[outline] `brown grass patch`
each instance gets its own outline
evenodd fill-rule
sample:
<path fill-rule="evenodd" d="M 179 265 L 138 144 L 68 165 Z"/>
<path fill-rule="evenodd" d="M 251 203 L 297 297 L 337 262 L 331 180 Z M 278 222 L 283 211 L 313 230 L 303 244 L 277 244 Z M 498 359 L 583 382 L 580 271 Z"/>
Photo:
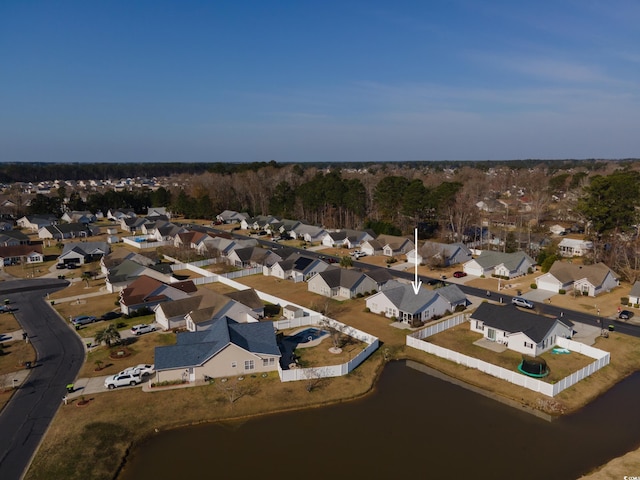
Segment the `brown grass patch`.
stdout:
<path fill-rule="evenodd" d="M 0 315 L 0 333 L 8 333 L 16 331 L 21 329 L 20 325 L 17 321 L 13 313 L 5 313 Z"/>
<path fill-rule="evenodd" d="M 500 353 L 472 344 L 484 336 L 470 330 L 468 322 L 464 323 L 428 338 L 428 342 L 481 360 L 506 369 L 515 371 L 523 358 L 522 354 L 509 350 Z M 545 360 L 551 373 L 541 380 L 548 383 L 554 383 L 576 371 L 592 363 L 593 359 L 575 352 L 564 355 L 556 355 L 548 351 L 538 357 Z"/>
<path fill-rule="evenodd" d="M 48 298 L 52 300 L 71 297 L 77 297 L 75 296 L 91 293 L 101 292 L 105 287 L 105 279 L 98 279 L 96 280 L 89 280 L 89 287 L 87 287 L 86 282 L 83 280 L 70 283 L 70 285 L 63 289 L 50 294 Z"/>
<path fill-rule="evenodd" d="M 155 346 L 170 345 L 174 344 L 176 335 L 172 333 L 165 333 L 156 332 L 133 338 L 133 343 L 127 343 L 126 347 L 130 354 L 124 358 L 110 357 L 111 353 L 117 351 L 120 347 L 116 346 L 109 348 L 105 346 L 95 347 L 87 354 L 87 359 L 79 374 L 82 378 L 115 374 L 128 367 L 144 363 L 154 364 Z M 98 360 L 103 368 L 96 372 L 97 364 Z"/>
<path fill-rule="evenodd" d="M 0 375 L 11 373 L 25 368 L 25 362 L 35 362 L 36 358 L 36 353 L 31 343 L 27 343 L 22 340 L 17 340 L 10 342 L 2 342 L 2 353 L 0 356 Z"/>
<path fill-rule="evenodd" d="M 120 298 L 117 293 L 107 294 L 85 298 L 81 298 L 67 302 L 59 303 L 54 300 L 54 308 L 67 322 L 72 317 L 79 315 L 93 315 L 98 317 L 108 311 L 116 309 L 116 301 Z"/>

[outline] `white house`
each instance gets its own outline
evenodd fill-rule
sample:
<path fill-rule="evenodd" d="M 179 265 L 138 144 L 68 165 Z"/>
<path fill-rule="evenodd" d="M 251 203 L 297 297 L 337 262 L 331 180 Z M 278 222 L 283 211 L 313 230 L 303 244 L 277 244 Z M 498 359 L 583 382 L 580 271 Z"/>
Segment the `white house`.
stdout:
<path fill-rule="evenodd" d="M 563 238 L 558 246 L 558 250 L 561 256 L 566 257 L 570 257 L 583 256 L 593 249 L 593 242 L 581 239 Z"/>
<path fill-rule="evenodd" d="M 629 294 L 629 305 L 631 305 L 637 308 L 640 306 L 640 281 L 636 281 L 632 287 Z"/>
<path fill-rule="evenodd" d="M 420 323 L 456 310 L 457 306 L 465 306 L 469 303 L 465 295 L 455 284 L 435 290 L 428 290 L 422 287 L 416 295 L 411 284 L 402 284 L 398 282 L 389 282 L 383 290 L 367 298 L 365 303 L 372 313 L 384 314 L 387 318 L 394 318 L 398 321 L 412 325 L 416 325 Z"/>
<path fill-rule="evenodd" d="M 283 279 L 291 279 L 295 282 L 307 281 L 313 276 L 329 267 L 329 264 L 319 259 L 302 255 L 295 253 L 284 260 L 276 263 L 271 266 L 263 266 L 263 275 L 268 276 L 274 276 Z"/>
<path fill-rule="evenodd" d="M 557 293 L 561 290 L 569 291 L 574 290 L 582 295 L 595 296 L 599 294 L 610 290 L 618 286 L 619 282 L 616 274 L 608 267 L 602 263 L 590 265 L 581 265 L 559 261 L 555 261 L 548 273 L 540 276 L 535 279 L 536 285 L 540 289 Z"/>
<path fill-rule="evenodd" d="M 512 278 L 525 275 L 529 272 L 529 269 L 535 267 L 535 261 L 529 257 L 525 252 L 519 252 L 507 253 L 491 251 L 483 251 L 478 257 L 467 262 L 463 266 L 463 271 L 469 275 L 482 276 L 487 276 L 496 275 L 504 277 Z"/>
<path fill-rule="evenodd" d="M 511 305 L 502 306 L 486 302 L 481 304 L 470 316 L 470 330 L 483 335 L 485 339 L 502 344 L 508 349 L 531 356 L 537 356 L 554 347 L 558 337 L 571 338 L 573 334 L 573 323 L 564 318 L 551 318 L 520 309 Z"/>

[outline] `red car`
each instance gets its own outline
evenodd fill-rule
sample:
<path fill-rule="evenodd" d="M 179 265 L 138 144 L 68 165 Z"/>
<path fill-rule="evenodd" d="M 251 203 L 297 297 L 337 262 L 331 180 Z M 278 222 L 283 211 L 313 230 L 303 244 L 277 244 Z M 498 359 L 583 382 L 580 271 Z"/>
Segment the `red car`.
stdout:
<path fill-rule="evenodd" d="M 459 278 L 463 277 L 467 275 L 465 272 L 461 271 L 457 271 L 453 273 L 453 275 L 455 278 Z"/>

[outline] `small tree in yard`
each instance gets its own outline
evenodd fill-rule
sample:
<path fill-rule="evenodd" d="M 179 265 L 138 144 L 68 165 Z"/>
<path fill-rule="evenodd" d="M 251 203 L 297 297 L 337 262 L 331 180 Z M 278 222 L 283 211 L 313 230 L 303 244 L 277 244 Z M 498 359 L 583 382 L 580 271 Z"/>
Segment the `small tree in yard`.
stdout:
<path fill-rule="evenodd" d="M 309 368 L 305 369 L 305 386 L 306 390 L 310 393 L 314 390 L 320 387 L 326 380 L 327 367 L 317 367 L 315 368 Z"/>
<path fill-rule="evenodd" d="M 99 345 L 105 343 L 109 347 L 119 342 L 121 338 L 120 334 L 115 325 L 112 324 L 104 329 L 97 332 L 95 336 L 94 341 Z"/>
<path fill-rule="evenodd" d="M 325 318 L 320 322 L 320 326 L 325 330 L 329 331 L 329 335 L 332 342 L 333 346 L 330 350 L 333 353 L 340 353 L 342 349 L 344 343 L 343 338 L 343 331 L 344 327 L 336 322 L 332 322 Z"/>
<path fill-rule="evenodd" d="M 82 279 L 85 283 L 86 288 L 89 288 L 90 284 L 89 282 L 91 278 L 91 273 L 87 271 L 86 271 L 82 273 L 81 277 Z"/>

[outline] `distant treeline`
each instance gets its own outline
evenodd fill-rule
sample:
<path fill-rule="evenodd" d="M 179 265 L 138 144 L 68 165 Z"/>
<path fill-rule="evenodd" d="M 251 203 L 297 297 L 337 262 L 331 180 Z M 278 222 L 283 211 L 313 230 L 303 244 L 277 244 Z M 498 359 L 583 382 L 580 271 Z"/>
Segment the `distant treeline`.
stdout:
<path fill-rule="evenodd" d="M 249 171 L 256 171 L 268 166 L 277 168 L 291 164 L 272 161 L 266 162 L 234 163 L 185 163 L 181 162 L 159 163 L 0 163 L 0 183 L 52 181 L 56 179 L 71 180 L 98 180 L 143 177 L 141 178 L 164 177 L 181 174 L 198 175 L 206 172 L 220 174 L 231 174 Z M 518 169 L 544 166 L 552 171 L 576 167 L 582 167 L 594 171 L 600 170 L 606 166 L 607 160 L 590 159 L 584 160 L 567 159 L 563 160 L 546 160 L 526 159 L 528 160 L 486 161 L 416 161 L 388 162 L 396 167 L 413 168 L 429 167 L 439 170 L 450 168 L 460 168 L 464 166 L 483 170 L 499 167 L 508 167 Z M 382 165 L 382 163 L 367 162 L 311 162 L 297 164 L 302 169 L 313 167 L 319 169 L 331 168 L 352 169 L 361 169 Z M 633 162 L 633 159 L 623 160 Z"/>

